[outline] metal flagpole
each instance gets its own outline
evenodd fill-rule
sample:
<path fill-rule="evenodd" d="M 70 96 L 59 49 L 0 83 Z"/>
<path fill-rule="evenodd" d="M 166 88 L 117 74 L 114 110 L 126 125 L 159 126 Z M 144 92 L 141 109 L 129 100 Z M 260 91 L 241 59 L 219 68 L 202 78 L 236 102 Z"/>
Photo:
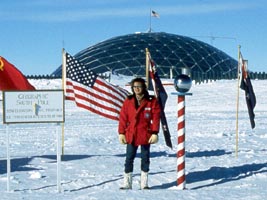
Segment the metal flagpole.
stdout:
<path fill-rule="evenodd" d="M 238 59 L 237 74 L 237 96 L 236 111 L 236 147 L 235 154 L 237 159 L 238 155 L 238 130 L 239 132 L 238 127 L 238 120 L 239 116 L 238 118 L 239 108 L 239 91 L 240 77 L 241 79 L 240 74 L 240 50 L 241 46 L 239 44 L 238 49 Z"/>
<path fill-rule="evenodd" d="M 66 86 L 66 55 L 64 47 L 62 50 L 62 88 L 64 92 L 63 97 L 65 102 Z M 64 155 L 64 121 L 61 125 L 62 131 L 62 155 Z"/>
<path fill-rule="evenodd" d="M 66 92 L 66 55 L 64 47 L 62 50 L 62 88 L 64 91 L 64 96 Z"/>
<path fill-rule="evenodd" d="M 146 50 L 146 84 L 148 89 L 149 87 L 149 65 L 150 67 L 149 62 L 149 51 L 147 47 Z"/>
<path fill-rule="evenodd" d="M 149 32 L 148 30 L 149 33 L 152 32 L 151 23 L 151 15 L 152 11 L 150 7 L 150 19 Z"/>

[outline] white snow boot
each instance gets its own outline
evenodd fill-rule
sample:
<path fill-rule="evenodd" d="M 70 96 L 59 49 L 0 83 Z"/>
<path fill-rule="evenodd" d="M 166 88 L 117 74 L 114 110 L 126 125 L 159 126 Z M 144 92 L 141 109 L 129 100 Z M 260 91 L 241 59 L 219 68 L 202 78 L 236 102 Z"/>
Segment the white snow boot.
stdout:
<path fill-rule="evenodd" d="M 148 184 L 148 172 L 141 171 L 141 189 L 149 189 Z"/>
<path fill-rule="evenodd" d="M 128 173 L 124 173 L 124 179 L 123 186 L 119 189 L 132 189 L 132 172 Z"/>

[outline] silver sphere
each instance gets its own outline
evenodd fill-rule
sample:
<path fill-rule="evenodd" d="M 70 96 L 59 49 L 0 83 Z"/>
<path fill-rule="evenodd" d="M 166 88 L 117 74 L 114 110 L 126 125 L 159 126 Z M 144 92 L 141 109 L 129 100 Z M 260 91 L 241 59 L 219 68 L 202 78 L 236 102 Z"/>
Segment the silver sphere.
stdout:
<path fill-rule="evenodd" d="M 179 75 L 175 78 L 174 83 L 175 88 L 178 92 L 185 93 L 189 91 L 192 85 L 192 81 L 190 77 L 184 74 L 181 74 Z"/>

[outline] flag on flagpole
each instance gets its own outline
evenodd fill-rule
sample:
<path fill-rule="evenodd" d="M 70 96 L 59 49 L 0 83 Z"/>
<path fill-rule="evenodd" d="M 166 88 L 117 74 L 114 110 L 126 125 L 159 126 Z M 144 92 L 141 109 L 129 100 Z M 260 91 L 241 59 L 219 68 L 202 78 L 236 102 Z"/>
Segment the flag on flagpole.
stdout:
<path fill-rule="evenodd" d="M 0 56 L 0 90 L 35 90 L 34 86 L 33 86 L 29 83 L 27 79 L 15 66 L 10 63 L 4 58 Z"/>
<path fill-rule="evenodd" d="M 158 18 L 160 18 L 160 15 L 156 12 L 153 10 L 151 12 L 151 16 Z"/>
<path fill-rule="evenodd" d="M 245 95 L 249 116 L 252 129 L 255 128 L 255 124 L 254 117 L 255 119 L 254 109 L 256 105 L 256 98 L 252 85 L 249 75 L 248 70 L 248 64 L 247 60 L 244 60 L 240 51 L 239 60 L 240 71 L 241 73 L 240 88 L 245 91 Z"/>
<path fill-rule="evenodd" d="M 148 83 L 150 89 L 151 87 L 151 86 L 158 101 L 160 106 L 161 112 L 161 122 L 163 133 L 165 140 L 166 145 L 171 148 L 172 148 L 172 145 L 171 138 L 168 126 L 167 121 L 164 110 L 166 102 L 168 97 L 166 92 L 164 88 L 156 70 L 156 67 L 153 60 L 152 59 L 148 50 L 147 51 L 147 56 L 149 71 L 149 79 Z"/>
<path fill-rule="evenodd" d="M 108 82 L 101 78 L 95 73 L 91 70 L 86 67 L 80 62 L 69 54 L 66 52 L 66 99 L 75 101 L 76 105 L 92 112 L 113 120 L 119 120 L 119 115 L 123 102 L 128 95 L 128 91 L 123 89 Z"/>

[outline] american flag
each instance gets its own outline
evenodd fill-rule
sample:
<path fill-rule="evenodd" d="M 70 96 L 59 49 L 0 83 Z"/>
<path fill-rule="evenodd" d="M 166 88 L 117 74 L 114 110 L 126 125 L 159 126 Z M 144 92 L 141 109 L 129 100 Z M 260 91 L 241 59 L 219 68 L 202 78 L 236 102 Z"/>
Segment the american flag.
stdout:
<path fill-rule="evenodd" d="M 123 102 L 129 93 L 125 90 L 108 82 L 101 78 L 95 73 L 69 54 L 66 52 L 66 99 L 75 101 L 77 106 L 88 110 L 92 112 L 113 120 L 119 120 L 119 115 Z"/>
<path fill-rule="evenodd" d="M 252 129 L 255 128 L 255 124 L 254 117 L 255 119 L 254 109 L 256 105 L 256 98 L 251 82 L 247 67 L 247 60 L 244 60 L 240 51 L 239 58 L 239 64 L 241 69 L 241 73 L 240 88 L 245 91 L 245 94 L 248 111 L 251 125 Z"/>
<path fill-rule="evenodd" d="M 171 148 L 172 148 L 172 145 L 171 138 L 168 126 L 167 121 L 164 110 L 166 102 L 168 97 L 166 92 L 164 88 L 156 70 L 156 66 L 155 66 L 154 62 L 151 57 L 149 51 L 147 51 L 147 56 L 149 67 L 149 90 L 151 85 L 155 95 L 159 103 L 161 111 L 161 122 L 163 133 L 165 140 L 166 145 Z"/>
<path fill-rule="evenodd" d="M 151 14 L 152 16 L 157 18 L 161 17 L 160 16 L 158 13 L 153 10 L 152 9 Z"/>

